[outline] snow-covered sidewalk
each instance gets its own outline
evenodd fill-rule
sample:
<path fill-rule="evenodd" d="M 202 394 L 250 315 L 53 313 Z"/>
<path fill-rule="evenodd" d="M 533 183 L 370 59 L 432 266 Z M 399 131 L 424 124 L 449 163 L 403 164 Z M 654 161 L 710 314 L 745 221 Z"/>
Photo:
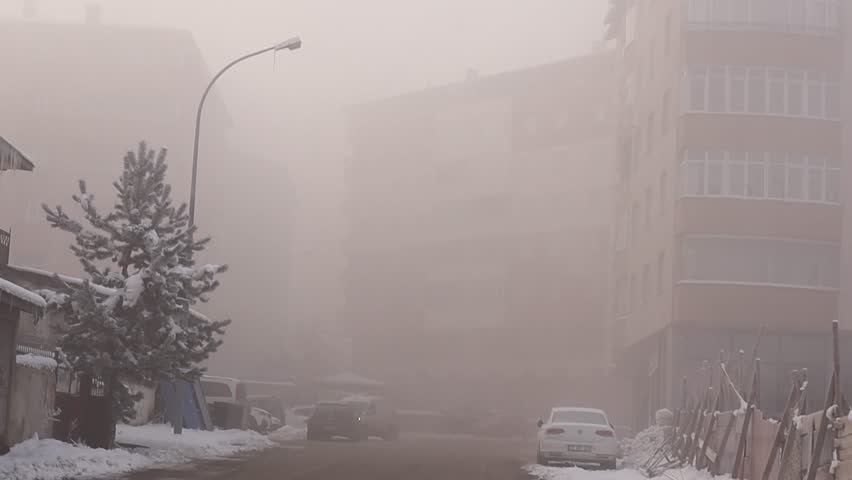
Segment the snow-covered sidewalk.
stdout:
<path fill-rule="evenodd" d="M 269 438 L 252 431 L 231 430 L 203 431 L 185 430 L 181 436 L 173 435 L 170 425 L 151 425 L 136 427 L 121 425 L 117 427 L 117 442 L 148 447 L 129 450 L 122 449 L 106 450 L 64 443 L 51 439 L 33 439 L 14 446 L 7 455 L 0 456 L 0 478 L 11 480 L 56 480 L 68 478 L 93 477 L 139 470 L 158 464 L 174 464 L 183 463 L 196 459 L 232 455 L 243 452 L 262 450 L 276 445 Z"/>
<path fill-rule="evenodd" d="M 536 465 L 525 468 L 532 477 L 541 480 L 648 480 L 644 476 L 637 471 L 632 469 L 628 469 L 613 471 L 597 471 L 585 470 L 578 468 L 569 468 L 545 467 Z M 657 479 L 662 480 L 712 480 L 713 477 L 707 472 L 700 472 L 693 469 L 672 470 Z"/>

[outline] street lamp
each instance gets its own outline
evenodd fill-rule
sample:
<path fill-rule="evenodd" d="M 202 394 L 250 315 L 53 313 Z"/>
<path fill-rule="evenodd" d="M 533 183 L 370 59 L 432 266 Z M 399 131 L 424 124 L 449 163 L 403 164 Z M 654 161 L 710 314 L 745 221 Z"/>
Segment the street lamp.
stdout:
<path fill-rule="evenodd" d="M 294 37 L 285 41 L 241 57 L 231 62 L 218 72 L 212 79 L 206 88 L 202 96 L 198 107 L 196 119 L 193 155 L 191 187 L 189 213 L 189 227 L 193 226 L 195 219 L 195 206 L 198 154 L 200 133 L 200 125 L 202 113 L 205 101 L 211 89 L 215 83 L 225 72 L 238 63 L 261 54 L 272 51 L 276 52 L 282 50 L 296 50 L 300 48 L 302 44 L 300 37 Z"/>

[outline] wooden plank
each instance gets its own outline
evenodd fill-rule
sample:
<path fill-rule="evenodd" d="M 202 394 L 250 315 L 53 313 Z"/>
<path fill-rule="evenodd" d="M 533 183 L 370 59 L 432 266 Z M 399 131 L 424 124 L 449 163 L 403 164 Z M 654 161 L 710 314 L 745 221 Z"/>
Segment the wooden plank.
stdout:
<path fill-rule="evenodd" d="M 839 337 L 839 321 L 835 319 L 832 323 L 833 347 L 833 363 L 834 373 L 833 378 L 834 384 L 834 404 L 840 406 L 844 403 L 842 399 L 842 395 L 840 362 Z M 842 415 L 848 415 L 849 411 L 843 411 Z"/>
<path fill-rule="evenodd" d="M 827 412 L 831 407 L 835 396 L 836 376 L 837 372 L 833 372 L 819 424 L 817 435 L 816 444 L 812 450 L 811 459 L 806 478 L 806 480 L 815 480 L 824 443 L 828 428 L 828 423 Z"/>
<path fill-rule="evenodd" d="M 717 395 L 713 406 L 710 412 L 711 417 L 701 446 L 700 454 L 696 462 L 696 467 L 700 469 L 704 468 L 711 463 L 707 461 L 708 457 L 707 452 L 710 440 L 715 428 L 717 420 L 717 414 L 719 409 L 722 396 L 721 390 Z M 714 458 L 709 461 L 711 462 L 715 461 L 715 454 Z"/>
<path fill-rule="evenodd" d="M 729 421 L 726 426 L 720 445 L 718 453 L 714 463 L 713 474 L 717 476 L 722 475 L 721 468 L 728 441 L 735 425 L 737 422 L 737 416 L 731 415 Z"/>
<path fill-rule="evenodd" d="M 792 385 L 787 401 L 784 408 L 782 417 L 778 425 L 778 429 L 775 436 L 762 476 L 762 480 L 768 480 L 773 469 L 778 451 L 784 443 L 784 437 L 792 416 L 792 410 L 797 400 L 800 389 L 798 382 L 794 379 Z"/>
<path fill-rule="evenodd" d="M 841 461 L 837 464 L 837 468 L 835 470 L 835 480 L 852 480 L 852 461 Z"/>
<path fill-rule="evenodd" d="M 743 473 L 748 435 L 751 421 L 753 416 L 754 408 L 754 403 L 759 385 L 757 385 L 757 376 L 758 368 L 757 364 L 753 375 L 751 391 L 747 403 L 742 431 L 741 430 L 732 476 L 733 480 L 743 478 Z M 755 363 L 760 363 L 759 360 Z"/>

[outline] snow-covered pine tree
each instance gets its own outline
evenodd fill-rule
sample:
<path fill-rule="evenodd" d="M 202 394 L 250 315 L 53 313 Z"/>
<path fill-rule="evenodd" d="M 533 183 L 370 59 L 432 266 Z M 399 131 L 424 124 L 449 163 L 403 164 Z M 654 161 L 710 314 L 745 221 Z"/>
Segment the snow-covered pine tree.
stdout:
<path fill-rule="evenodd" d="M 194 303 L 207 301 L 209 295 L 219 284 L 215 277 L 227 269 L 224 265 L 195 266 L 194 255 L 204 249 L 210 238 L 194 239 L 196 227 L 189 226 L 185 203 L 176 208 L 172 205 L 170 185 L 166 184 L 166 149 L 161 149 L 158 154 L 141 141 L 137 152 L 129 151 L 125 157 L 123 174 L 114 185 L 117 192 L 117 201 L 112 211 L 105 215 L 98 212 L 84 181 L 79 182 L 80 193 L 71 197 L 82 209 L 87 226 L 68 216 L 60 205 L 53 209 L 43 205 L 50 226 L 72 233 L 76 239 L 71 248 L 88 276 L 81 285 L 64 284 L 64 290 L 50 301 L 64 312 L 65 324 L 60 326 L 61 335 L 59 345 L 74 370 L 86 376 L 103 378 L 112 400 L 114 419 L 126 419 L 132 410 L 134 400 L 119 380 L 127 378 L 152 382 L 164 378 L 197 378 L 203 371 L 199 364 L 221 345 L 225 327 L 231 321 L 212 321 L 189 310 Z"/>

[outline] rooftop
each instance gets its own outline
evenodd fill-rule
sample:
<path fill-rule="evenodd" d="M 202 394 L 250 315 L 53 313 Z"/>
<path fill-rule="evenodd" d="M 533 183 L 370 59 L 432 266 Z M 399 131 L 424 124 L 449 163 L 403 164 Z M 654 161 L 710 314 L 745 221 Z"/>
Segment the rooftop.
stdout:
<path fill-rule="evenodd" d="M 11 170 L 17 170 L 32 171 L 34 167 L 33 163 L 19 150 L 1 136 L 0 137 L 0 171 Z"/>

